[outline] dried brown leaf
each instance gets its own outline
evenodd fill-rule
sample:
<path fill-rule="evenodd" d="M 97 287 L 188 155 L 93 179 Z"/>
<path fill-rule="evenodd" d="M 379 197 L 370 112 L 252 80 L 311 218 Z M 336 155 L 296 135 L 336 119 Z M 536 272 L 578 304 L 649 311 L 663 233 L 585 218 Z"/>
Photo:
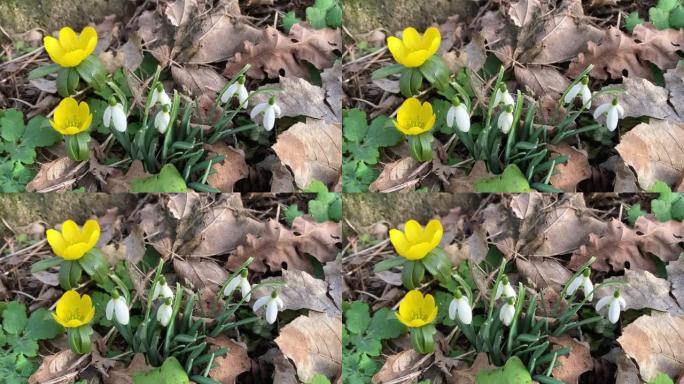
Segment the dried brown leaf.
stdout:
<path fill-rule="evenodd" d="M 572 273 L 555 259 L 546 259 L 532 258 L 528 260 L 521 258 L 516 258 L 516 266 L 520 274 L 528 280 L 535 289 L 542 289 L 549 286 L 558 291 L 562 290 L 562 286 L 571 278 Z"/>
<path fill-rule="evenodd" d="M 572 338 L 572 337 L 566 334 L 559 337 L 551 337 L 550 341 L 560 346 L 570 348 L 570 354 L 563 356 L 559 356 L 558 361 L 559 365 L 554 368 L 552 372 L 553 377 L 567 384 L 577 384 L 580 376 L 585 372 L 593 370 L 594 362 L 591 356 L 590 351 L 589 344 L 585 342 L 581 342 Z"/>
<path fill-rule="evenodd" d="M 604 87 L 603 90 L 609 90 L 617 92 L 615 93 L 598 95 L 595 99 L 595 105 L 611 102 L 616 97 L 619 101 L 624 110 L 626 117 L 638 117 L 647 116 L 659 119 L 665 119 L 678 122 L 681 122 L 681 118 L 677 114 L 672 107 L 668 104 L 669 94 L 667 89 L 660 87 L 645 79 L 641 78 L 637 78 L 625 77 L 622 84 Z"/>
<path fill-rule="evenodd" d="M 195 290 L 198 290 L 205 287 L 209 287 L 215 293 L 228 277 L 228 272 L 222 267 L 212 260 L 189 260 L 173 259 L 173 266 L 178 278 L 184 286 L 189 286 Z"/>
<path fill-rule="evenodd" d="M 78 371 L 78 367 L 86 363 L 80 356 L 69 349 L 67 349 L 46 357 L 45 356 L 38 369 L 29 377 L 28 384 L 37 384 L 44 383 L 51 380 L 61 378 L 66 382 L 75 379 Z"/>
<path fill-rule="evenodd" d="M 551 185 L 566 192 L 575 192 L 579 183 L 591 177 L 591 169 L 586 152 L 575 148 L 566 143 L 563 143 L 557 146 L 549 146 L 550 150 L 559 156 L 564 155 L 568 156 L 568 161 L 564 164 L 559 164 L 554 168 L 558 171 L 550 179 Z M 553 158 L 558 157 L 553 155 Z"/>
<path fill-rule="evenodd" d="M 27 192 L 35 192 L 50 189 L 54 191 L 67 190 L 71 188 L 76 181 L 75 174 L 81 169 L 80 164 L 66 157 L 62 157 L 47 163 L 41 164 L 39 171 L 32 181 L 27 184 L 26 189 Z"/>
<path fill-rule="evenodd" d="M 371 381 L 376 384 L 389 382 L 406 376 L 410 376 L 416 372 L 420 372 L 418 364 L 421 360 L 423 356 L 415 351 L 414 349 L 408 349 L 395 354 L 388 356 L 379 372 L 374 375 Z"/>
<path fill-rule="evenodd" d="M 323 312 L 333 316 L 341 316 L 341 309 L 332 301 L 328 292 L 328 282 L 315 278 L 308 273 L 300 270 L 288 270 L 286 269 L 282 271 L 282 278 L 270 278 L 261 281 L 263 282 L 272 281 L 281 281 L 285 284 L 280 291 L 279 296 L 284 301 L 284 309 L 294 310 L 307 309 L 319 312 Z M 272 288 L 266 287 L 255 291 L 253 297 L 256 299 L 263 296 L 271 294 Z"/>
<path fill-rule="evenodd" d="M 223 192 L 233 192 L 235 183 L 245 178 L 249 175 L 249 168 L 245 160 L 244 151 L 226 145 L 222 143 L 217 143 L 213 145 L 206 144 L 205 148 L 219 155 L 223 155 L 225 158 L 223 162 L 216 164 L 212 167 L 216 172 L 208 177 L 207 183 Z"/>
<path fill-rule="evenodd" d="M 326 89 L 316 86 L 301 78 L 280 77 L 279 82 L 280 91 L 277 96 L 278 104 L 281 108 L 283 116 L 295 117 L 306 116 L 311 118 L 323 120 L 329 123 L 341 123 L 338 114 L 326 101 Z M 271 96 L 266 93 L 257 93 L 252 98 L 254 103 L 266 102 Z M 266 88 L 272 88 L 271 84 L 263 86 Z"/>
<path fill-rule="evenodd" d="M 634 309 L 638 310 L 648 308 L 664 312 L 668 312 L 674 315 L 680 315 L 684 313 L 677 303 L 670 295 L 671 284 L 668 280 L 662 279 L 645 270 L 636 270 L 626 269 L 624 277 L 614 277 L 604 280 L 604 282 L 623 282 L 620 286 L 620 294 L 626 300 L 626 305 L 625 309 Z M 615 287 L 603 287 L 598 289 L 595 293 L 598 298 L 612 294 Z"/>
<path fill-rule="evenodd" d="M 390 190 L 405 183 L 410 182 L 410 178 L 419 167 L 422 165 L 411 157 L 404 157 L 402 159 L 386 164 L 378 178 L 369 186 L 369 192 L 382 192 Z"/>
<path fill-rule="evenodd" d="M 206 338 L 212 350 L 222 347 L 228 349 L 228 354 L 214 358 L 214 367 L 209 372 L 209 377 L 223 384 L 235 384 L 237 378 L 241 373 L 249 371 L 251 365 L 251 361 L 248 355 L 246 345 L 235 341 L 223 335 L 216 338 Z"/>

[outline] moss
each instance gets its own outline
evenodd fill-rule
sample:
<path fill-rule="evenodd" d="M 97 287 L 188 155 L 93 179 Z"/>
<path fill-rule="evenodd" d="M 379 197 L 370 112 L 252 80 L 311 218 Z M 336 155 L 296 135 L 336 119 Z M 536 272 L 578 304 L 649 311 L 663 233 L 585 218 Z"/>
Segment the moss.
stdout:
<path fill-rule="evenodd" d="M 389 33 L 400 31 L 409 26 L 413 26 L 419 29 L 423 29 L 432 24 L 443 22 L 448 17 L 454 15 L 460 15 L 462 19 L 469 19 L 475 15 L 478 8 L 477 3 L 471 0 L 431 0 L 427 2 L 423 0 L 344 0 L 344 25 L 354 36 L 380 28 L 384 28 Z"/>
<path fill-rule="evenodd" d="M 130 0 L 1 0 L 0 5 L 0 24 L 11 33 L 20 33 L 35 28 L 40 28 L 50 33 L 68 25 L 76 29 L 80 29 L 86 25 L 101 22 L 104 17 L 112 14 L 122 16 L 132 13 L 134 5 Z"/>

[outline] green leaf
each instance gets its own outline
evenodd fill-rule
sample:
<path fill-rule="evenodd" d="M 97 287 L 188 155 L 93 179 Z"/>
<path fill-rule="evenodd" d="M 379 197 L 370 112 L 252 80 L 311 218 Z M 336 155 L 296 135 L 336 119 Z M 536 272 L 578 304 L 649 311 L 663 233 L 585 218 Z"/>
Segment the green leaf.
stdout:
<path fill-rule="evenodd" d="M 325 375 L 321 374 L 315 374 L 311 379 L 309 382 L 309 384 L 331 384 L 330 381 Z"/>
<path fill-rule="evenodd" d="M 684 220 L 684 198 L 681 198 L 671 205 L 671 216 L 673 220 L 681 221 Z"/>
<path fill-rule="evenodd" d="M 358 109 L 349 109 L 343 111 L 344 138 L 349 141 L 361 143 L 368 133 L 368 128 L 366 113 Z"/>
<path fill-rule="evenodd" d="M 661 372 L 656 375 L 654 379 L 648 382 L 648 384 L 673 384 L 673 380 L 667 375 Z"/>
<path fill-rule="evenodd" d="M 361 144 L 353 142 L 351 143 L 347 143 L 346 149 L 354 160 L 363 162 L 367 164 L 377 164 L 379 160 L 380 155 L 378 147 L 370 146 L 366 144 Z"/>
<path fill-rule="evenodd" d="M 403 135 L 396 129 L 392 120 L 384 116 L 379 116 L 371 122 L 365 141 L 369 146 L 378 147 L 390 147 L 396 145 L 403 140 Z"/>
<path fill-rule="evenodd" d="M 63 328 L 54 319 L 51 312 L 44 308 L 39 308 L 30 315 L 25 331 L 26 335 L 35 340 L 45 340 L 54 338 L 63 332 Z"/>
<path fill-rule="evenodd" d="M 664 11 L 668 12 L 674 9 L 678 4 L 678 0 L 658 0 L 656 7 L 657 8 Z"/>
<path fill-rule="evenodd" d="M 669 28 L 669 10 L 664 10 L 660 8 L 654 7 L 655 8 L 650 8 L 649 13 L 650 20 L 653 25 L 659 30 L 663 30 Z"/>
<path fill-rule="evenodd" d="M 104 283 L 108 278 L 108 272 L 109 266 L 102 253 L 99 249 L 93 248 L 77 261 L 83 269 L 83 270 L 98 283 Z"/>
<path fill-rule="evenodd" d="M 397 319 L 395 313 L 390 308 L 384 307 L 376 311 L 371 320 L 367 330 L 367 337 L 372 338 L 380 339 L 380 340 L 397 338 L 407 332 L 407 328 Z"/>
<path fill-rule="evenodd" d="M 187 374 L 183 368 L 175 357 L 170 357 L 164 361 L 161 367 L 153 369 L 145 373 L 133 373 L 133 384 L 157 384 L 161 383 L 168 384 L 187 384 L 190 382 Z"/>
<path fill-rule="evenodd" d="M 327 27 L 326 19 L 327 11 L 314 7 L 308 7 L 306 10 L 306 17 L 308 22 L 316 29 L 322 29 Z"/>
<path fill-rule="evenodd" d="M 33 80 L 44 77 L 50 74 L 57 72 L 61 67 L 57 64 L 48 64 L 50 65 L 45 65 L 37 68 L 29 72 L 28 76 L 28 80 Z"/>
<path fill-rule="evenodd" d="M 502 383 L 521 384 L 528 384 L 532 383 L 532 378 L 522 362 L 517 356 L 516 356 L 509 359 L 504 366 L 490 370 L 477 373 L 476 378 L 476 384 L 498 384 Z"/>
<path fill-rule="evenodd" d="M 368 354 L 370 356 L 376 357 L 380 355 L 382 351 L 382 344 L 379 340 L 370 338 L 363 335 L 353 334 L 350 339 L 352 344 L 357 352 Z"/>
<path fill-rule="evenodd" d="M 108 134 L 111 132 L 110 129 L 105 127 L 103 119 L 104 112 L 108 106 L 108 103 L 104 100 L 92 98 L 92 99 L 87 100 L 93 118 L 90 130 L 100 133 L 104 134 Z"/>
<path fill-rule="evenodd" d="M 285 211 L 284 213 L 285 219 L 288 225 L 292 226 L 293 222 L 296 218 L 304 215 L 304 212 L 301 211 L 296 204 L 291 204 Z"/>
<path fill-rule="evenodd" d="M 12 160 L 25 164 L 33 164 L 36 157 L 36 153 L 34 148 L 25 145 L 23 143 L 18 145 L 12 146 L 8 146 L 7 151 L 8 154 Z"/>
<path fill-rule="evenodd" d="M 0 118 L 0 136 L 6 141 L 13 143 L 17 142 L 22 136 L 25 129 L 23 113 L 15 109 L 8 109 L 3 112 Z"/>
<path fill-rule="evenodd" d="M 106 71 L 101 61 L 94 55 L 90 55 L 82 62 L 76 68 L 76 70 L 82 79 L 87 83 L 94 86 L 96 89 L 100 88 L 104 85 L 106 76 Z"/>
<path fill-rule="evenodd" d="M 474 181 L 474 190 L 478 193 L 519 193 L 530 192 L 530 187 L 528 181 L 520 170 L 515 164 L 508 165 L 501 175 Z"/>
<path fill-rule="evenodd" d="M 281 21 L 281 25 L 283 29 L 286 33 L 289 33 L 290 29 L 296 24 L 300 23 L 302 21 L 296 15 L 294 11 L 289 11 L 291 12 L 286 13 L 282 19 Z"/>
<path fill-rule="evenodd" d="M 187 186 L 183 178 L 173 164 L 166 164 L 161 170 L 159 174 L 145 178 L 132 180 L 131 185 L 130 192 L 137 193 L 181 193 L 187 191 Z"/>
<path fill-rule="evenodd" d="M 329 28 L 338 28 L 342 26 L 343 22 L 343 12 L 341 6 L 336 4 L 327 11 L 326 18 L 326 23 Z"/>
<path fill-rule="evenodd" d="M 369 313 L 369 307 L 367 303 L 355 301 L 344 311 L 345 321 L 345 326 L 351 333 L 360 334 L 364 332 L 369 326 L 371 319 Z"/>
<path fill-rule="evenodd" d="M 671 28 L 675 28 L 677 29 L 684 28 L 684 6 L 679 5 L 673 9 L 670 13 L 669 18 L 669 24 Z"/>
<path fill-rule="evenodd" d="M 48 147 L 53 145 L 61 139 L 61 135 L 51 127 L 49 120 L 43 116 L 36 116 L 28 122 L 22 138 L 23 145 L 24 144 L 31 147 Z"/>
<path fill-rule="evenodd" d="M 10 347 L 14 353 L 20 354 L 24 355 L 28 357 L 33 357 L 37 356 L 38 349 L 38 345 L 36 341 L 25 336 L 20 337 L 12 337 L 10 343 L 9 341 Z M 8 337 L 8 342 L 10 339 Z"/>
<path fill-rule="evenodd" d="M 27 322 L 26 308 L 24 304 L 14 301 L 8 303 L 2 313 L 4 330 L 9 334 L 18 335 L 24 330 Z"/>
<path fill-rule="evenodd" d="M 627 218 L 630 225 L 634 226 L 636 221 L 638 217 L 644 216 L 648 213 L 647 212 L 641 209 L 641 205 L 639 203 L 632 205 L 627 211 Z"/>

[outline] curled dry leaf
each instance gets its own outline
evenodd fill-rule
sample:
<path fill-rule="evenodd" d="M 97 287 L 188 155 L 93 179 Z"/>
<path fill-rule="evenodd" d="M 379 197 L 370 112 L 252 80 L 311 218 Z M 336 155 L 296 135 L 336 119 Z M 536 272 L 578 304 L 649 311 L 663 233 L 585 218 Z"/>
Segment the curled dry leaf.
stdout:
<path fill-rule="evenodd" d="M 239 343 L 225 336 L 220 336 L 216 338 L 206 338 L 212 350 L 222 347 L 228 349 L 228 354 L 214 358 L 214 367 L 209 372 L 209 377 L 223 384 L 235 384 L 237 378 L 241 373 L 249 371 L 251 365 L 251 361 L 248 355 L 245 343 Z"/>
<path fill-rule="evenodd" d="M 623 384 L 642 384 L 642 381 L 639 377 L 639 371 L 634 363 L 625 353 L 621 348 L 615 347 L 607 354 L 602 357 L 605 360 L 616 365 L 617 367 L 617 371 L 615 375 L 615 382 Z"/>
<path fill-rule="evenodd" d="M 107 259 L 110 265 L 114 266 L 118 261 L 127 261 L 134 265 L 141 261 L 145 253 L 145 245 L 142 233 L 139 227 L 134 227 L 126 238 L 118 242 L 110 242 L 100 248 Z"/>
<path fill-rule="evenodd" d="M 559 164 L 554 167 L 558 173 L 554 174 L 550 179 L 551 185 L 566 192 L 575 192 L 578 184 L 582 181 L 591 177 L 591 169 L 586 152 L 575 148 L 566 143 L 563 143 L 557 146 L 550 145 L 549 147 L 555 154 L 568 156 L 568 161 L 564 164 Z"/>
<path fill-rule="evenodd" d="M 342 329 L 341 317 L 332 317 L 324 313 L 311 312 L 308 316 L 302 315 L 280 329 L 280 335 L 274 340 L 285 356 L 293 361 L 300 381 L 307 382 L 317 373 L 333 378 L 341 374 L 342 364 L 342 343 L 341 339 Z"/>
<path fill-rule="evenodd" d="M 29 377 L 28 384 L 37 384 L 44 383 L 51 380 L 61 378 L 65 383 L 75 379 L 80 366 L 87 362 L 85 360 L 80 358 L 82 357 L 68 349 L 67 349 L 46 357 L 45 356 L 38 369 Z"/>
<path fill-rule="evenodd" d="M 223 155 L 225 158 L 223 162 L 216 164 L 211 167 L 217 172 L 209 176 L 207 180 L 208 184 L 218 189 L 222 192 L 233 192 L 235 183 L 245 178 L 249 175 L 249 168 L 245 160 L 244 151 L 226 145 L 222 143 L 218 143 L 213 145 L 205 144 L 205 148 L 219 155 Z"/>
<path fill-rule="evenodd" d="M 226 66 L 225 75 L 232 76 L 239 72 L 245 65 L 249 64 L 253 67 L 248 71 L 248 76 L 258 79 L 269 78 L 277 78 L 283 74 L 288 77 L 309 79 L 310 75 L 307 66 L 307 62 L 322 70 L 332 66 L 337 57 L 336 51 L 342 51 L 342 39 L 339 30 L 329 29 L 323 29 L 317 30 L 305 23 L 298 23 L 293 26 L 287 36 L 271 26 L 266 27 L 257 41 L 246 40 L 240 50 Z"/>
<path fill-rule="evenodd" d="M 178 278 L 183 285 L 187 285 L 196 290 L 207 287 L 216 292 L 223 283 L 228 277 L 228 272 L 222 267 L 212 260 L 183 260 L 177 258 L 173 260 L 173 266 Z"/>
<path fill-rule="evenodd" d="M 475 181 L 494 176 L 487 169 L 485 162 L 481 160 L 477 160 L 470 172 L 467 176 L 463 175 L 454 175 L 449 178 L 448 182 L 447 191 L 454 193 L 473 193 L 474 191 L 473 186 Z"/>
<path fill-rule="evenodd" d="M 341 172 L 342 160 L 341 146 L 342 142 L 342 130 L 340 124 L 331 124 L 321 120 L 307 118 L 306 123 L 297 123 L 278 136 L 276 142 L 272 147 L 280 160 L 292 170 L 297 186 L 302 189 L 307 188 L 314 180 L 318 180 L 329 186 L 333 185 L 338 179 Z"/>
<path fill-rule="evenodd" d="M 341 316 L 341 310 L 330 297 L 328 284 L 325 280 L 317 279 L 306 272 L 299 270 L 288 270 L 286 269 L 282 271 L 282 278 L 271 278 L 263 280 L 262 282 L 275 281 L 282 281 L 285 285 L 280 289 L 279 296 L 283 301 L 284 305 L 284 309 L 289 310 L 309 309 L 314 311 L 326 313 L 332 316 Z M 269 287 L 256 290 L 253 295 L 255 299 L 263 296 L 270 295 L 272 288 Z"/>
<path fill-rule="evenodd" d="M 58 191 L 67 190 L 71 188 L 76 181 L 76 175 L 80 169 L 84 169 L 81 164 L 66 157 L 62 157 L 47 163 L 41 164 L 39 171 L 32 181 L 26 185 L 26 192 L 35 192 L 47 190 Z"/>
<path fill-rule="evenodd" d="M 585 342 L 581 342 L 572 338 L 572 337 L 566 334 L 559 337 L 551 337 L 550 341 L 562 347 L 568 347 L 571 349 L 569 354 L 558 358 L 559 365 L 554 368 L 552 372 L 553 377 L 567 384 L 577 384 L 580 376 L 585 372 L 592 370 L 594 366 L 594 362 L 590 352 L 589 344 Z"/>
<path fill-rule="evenodd" d="M 524 277 L 537 289 L 542 289 L 550 286 L 559 292 L 572 275 L 572 273 L 555 259 L 547 259 L 531 258 L 527 260 L 520 258 L 516 258 L 516 266 L 520 274 Z"/>
<path fill-rule="evenodd" d="M 611 102 L 613 98 L 617 98 L 624 109 L 625 117 L 638 117 L 647 116 L 659 119 L 665 119 L 673 121 L 681 121 L 681 119 L 668 102 L 669 97 L 669 93 L 667 89 L 660 87 L 645 79 L 625 77 L 622 84 L 604 87 L 603 90 L 615 91 L 617 93 L 601 94 L 596 97 L 594 101 L 595 105 Z"/>
<path fill-rule="evenodd" d="M 667 272 L 668 278 L 672 286 L 672 294 L 682 308 L 684 308 L 684 259 L 679 259 L 668 263 L 666 268 Z"/>
<path fill-rule="evenodd" d="M 258 234 L 247 234 L 245 240 L 229 258 L 226 265 L 228 269 L 233 270 L 239 266 L 250 257 L 254 257 L 254 261 L 250 264 L 249 268 L 257 272 L 276 271 L 283 269 L 297 269 L 312 272 L 312 267 L 305 250 L 315 250 L 316 253 L 309 254 L 322 263 L 326 263 L 335 259 L 338 250 L 337 244 L 340 240 L 340 228 L 339 224 L 324 226 L 320 230 L 312 231 L 298 235 L 275 220 L 270 219 Z"/>
<path fill-rule="evenodd" d="M 119 172 L 107 178 L 104 188 L 107 193 L 127 193 L 133 180 L 146 178 L 152 176 L 144 170 L 144 166 L 140 160 L 134 160 L 125 174 L 123 175 Z"/>
<path fill-rule="evenodd" d="M 566 90 L 570 83 L 568 79 L 555 68 L 536 65 L 528 65 L 526 66 L 515 66 L 514 71 L 515 77 L 523 90 L 528 89 L 532 95 L 539 96 L 543 96 L 549 94 L 555 94 L 556 99 Z"/>
<path fill-rule="evenodd" d="M 648 189 L 658 180 L 665 182 L 670 185 L 674 185 L 679 182 L 684 170 L 684 124 L 679 124 L 668 121 L 651 119 L 650 123 L 641 123 L 622 136 L 621 141 L 615 148 L 627 164 L 635 170 L 639 184 L 643 189 Z"/>
<path fill-rule="evenodd" d="M 651 381 L 660 372 L 674 378 L 684 370 L 684 335 L 681 331 L 684 327 L 684 316 L 675 316 L 668 313 L 656 313 L 649 315 L 643 315 L 622 329 L 622 335 L 617 340 L 627 355 L 635 360 L 638 366 L 641 377 L 647 381 Z"/>
<path fill-rule="evenodd" d="M 418 178 L 411 179 L 412 176 L 415 176 L 415 172 L 421 167 L 421 163 L 419 163 L 411 157 L 404 157 L 402 159 L 386 164 L 378 177 L 369 187 L 369 192 L 388 192 L 402 185 L 412 186 L 418 183 Z"/>
<path fill-rule="evenodd" d="M 419 377 L 421 370 L 419 364 L 423 356 L 412 349 L 408 349 L 388 357 L 387 357 L 380 371 L 373 376 L 372 381 L 375 384 L 391 382 L 396 379 L 403 378 L 408 381 L 412 381 L 410 379 Z"/>
<path fill-rule="evenodd" d="M 624 277 L 615 277 L 604 280 L 604 282 L 620 282 L 625 283 L 619 286 L 621 295 L 625 298 L 626 303 L 626 309 L 643 309 L 648 308 L 664 312 L 668 312 L 674 315 L 680 315 L 684 313 L 675 300 L 670 295 L 671 283 L 667 280 L 659 278 L 647 271 L 627 269 L 625 273 Z M 614 287 L 601 287 L 595 292 L 595 296 L 599 298 L 613 294 Z"/>
<path fill-rule="evenodd" d="M 684 117 L 684 63 L 680 63 L 676 68 L 666 71 L 664 75 L 666 88 L 668 89 L 670 101 L 676 112 L 680 117 Z"/>
<path fill-rule="evenodd" d="M 207 93 L 212 94 L 216 94 L 226 85 L 226 79 L 213 69 L 209 67 L 194 65 L 185 65 L 183 66 L 172 66 L 171 71 L 174 80 L 179 84 L 181 89 L 184 93 L 188 93 L 197 96 Z"/>
<path fill-rule="evenodd" d="M 614 155 L 600 165 L 600 168 L 615 173 L 615 179 L 613 191 L 619 193 L 637 193 L 639 190 L 636 177 L 633 171 L 628 167 L 620 156 Z"/>
<path fill-rule="evenodd" d="M 108 372 L 108 376 L 104 376 L 104 384 L 133 384 L 133 374 L 135 373 L 147 371 L 154 368 L 146 363 L 145 356 L 141 353 L 136 353 L 127 368 L 123 364 L 119 363 L 112 369 Z"/>
<path fill-rule="evenodd" d="M 265 354 L 260 357 L 260 360 L 266 362 L 274 367 L 273 378 L 273 383 L 286 384 L 300 384 L 296 376 L 297 376 L 296 371 L 292 364 L 283 354 L 278 348 L 272 348 Z"/>

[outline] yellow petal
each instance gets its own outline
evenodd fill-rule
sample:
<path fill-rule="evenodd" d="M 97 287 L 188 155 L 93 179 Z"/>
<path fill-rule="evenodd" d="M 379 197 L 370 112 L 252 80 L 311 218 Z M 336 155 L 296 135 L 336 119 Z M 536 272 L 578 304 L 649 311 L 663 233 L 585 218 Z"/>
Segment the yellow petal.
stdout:
<path fill-rule="evenodd" d="M 79 37 L 79 48 L 83 49 L 86 57 L 90 55 L 95 49 L 97 45 L 98 39 L 96 30 L 92 27 L 88 26 L 83 29 Z"/>
<path fill-rule="evenodd" d="M 93 319 L 95 311 L 90 295 L 84 294 L 81 298 L 80 302 L 79 311 L 82 320 L 84 324 L 88 323 Z"/>
<path fill-rule="evenodd" d="M 412 97 L 405 100 L 400 107 L 397 113 L 397 121 L 400 126 L 407 128 L 413 126 L 413 123 L 418 115 L 421 107 L 420 101 L 416 98 Z"/>
<path fill-rule="evenodd" d="M 407 67 L 412 68 L 422 66 L 432 55 L 426 50 L 422 49 L 420 50 L 416 50 L 411 52 L 403 58 L 403 62 L 401 64 Z"/>
<path fill-rule="evenodd" d="M 58 64 L 60 60 L 63 56 L 65 52 L 57 39 L 51 36 L 46 36 L 43 40 L 44 45 L 47 52 L 52 61 Z"/>
<path fill-rule="evenodd" d="M 431 130 L 434 126 L 436 121 L 436 116 L 433 114 L 423 126 L 423 132 L 427 132 Z"/>
<path fill-rule="evenodd" d="M 418 260 L 422 259 L 427 256 L 428 253 L 434 249 L 428 242 L 422 242 L 417 244 L 411 245 L 407 251 L 402 256 L 410 260 Z"/>
<path fill-rule="evenodd" d="M 401 62 L 408 53 L 402 41 L 396 37 L 391 36 L 387 38 L 387 42 L 388 48 L 396 61 L 401 64 Z"/>
<path fill-rule="evenodd" d="M 441 42 L 441 35 L 438 29 L 434 27 L 429 27 L 425 32 L 423 39 L 423 49 L 427 50 L 429 54 L 429 57 L 433 56 L 439 49 Z"/>
<path fill-rule="evenodd" d="M 91 219 L 85 222 L 83 229 L 84 239 L 91 248 L 96 245 L 100 235 L 100 227 L 97 221 Z"/>
<path fill-rule="evenodd" d="M 391 242 L 398 254 L 401 255 L 407 251 L 409 244 L 406 238 L 404 233 L 397 229 L 391 229 L 389 233 L 390 239 Z"/>
<path fill-rule="evenodd" d="M 420 49 L 421 45 L 421 36 L 416 29 L 412 27 L 409 27 L 403 30 L 402 39 L 406 48 L 409 50 L 413 50 Z"/>
<path fill-rule="evenodd" d="M 431 242 L 429 243 L 435 247 L 438 246 L 441 241 L 443 234 L 443 228 L 441 222 L 438 220 L 430 220 L 427 225 L 425 230 L 427 239 L 425 240 Z"/>
<path fill-rule="evenodd" d="M 72 28 L 68 27 L 63 27 L 59 32 L 59 41 L 62 47 L 67 51 L 73 50 L 78 48 L 78 38 L 75 32 Z"/>
<path fill-rule="evenodd" d="M 422 301 L 422 293 L 418 290 L 410 290 L 405 296 L 402 300 L 399 307 L 399 314 L 406 319 L 412 319 L 412 313 L 420 309 Z"/>
<path fill-rule="evenodd" d="M 81 228 L 72 220 L 66 220 L 62 225 L 62 235 L 64 239 L 67 244 L 73 244 L 81 241 Z"/>
<path fill-rule="evenodd" d="M 60 232 L 56 230 L 52 229 L 48 229 L 46 232 L 46 238 L 48 243 L 51 247 L 56 256 L 62 256 L 64 251 L 67 246 Z"/>
<path fill-rule="evenodd" d="M 64 129 L 68 127 L 73 118 L 78 112 L 78 104 L 76 100 L 71 97 L 67 97 L 60 102 L 55 111 L 54 116 L 54 120 L 56 124 Z"/>
<path fill-rule="evenodd" d="M 56 310 L 56 316 L 65 321 L 68 317 L 72 308 L 75 308 L 80 301 L 80 297 L 78 293 L 74 290 L 69 290 L 63 294 L 57 303 Z"/>
<path fill-rule="evenodd" d="M 75 67 L 82 63 L 88 55 L 85 50 L 81 49 L 74 49 L 76 50 L 71 50 L 65 53 L 65 55 L 61 58 L 61 62 L 58 62 L 61 66 L 66 67 Z"/>
<path fill-rule="evenodd" d="M 423 229 L 421 225 L 418 221 L 414 220 L 410 220 L 405 223 L 405 227 L 404 231 L 405 231 L 406 238 L 410 243 L 414 243 L 419 242 L 422 237 L 423 233 Z"/>
<path fill-rule="evenodd" d="M 68 246 L 63 252 L 62 257 L 66 260 L 77 260 L 83 257 L 92 247 L 87 243 L 83 242 L 79 242 Z"/>

